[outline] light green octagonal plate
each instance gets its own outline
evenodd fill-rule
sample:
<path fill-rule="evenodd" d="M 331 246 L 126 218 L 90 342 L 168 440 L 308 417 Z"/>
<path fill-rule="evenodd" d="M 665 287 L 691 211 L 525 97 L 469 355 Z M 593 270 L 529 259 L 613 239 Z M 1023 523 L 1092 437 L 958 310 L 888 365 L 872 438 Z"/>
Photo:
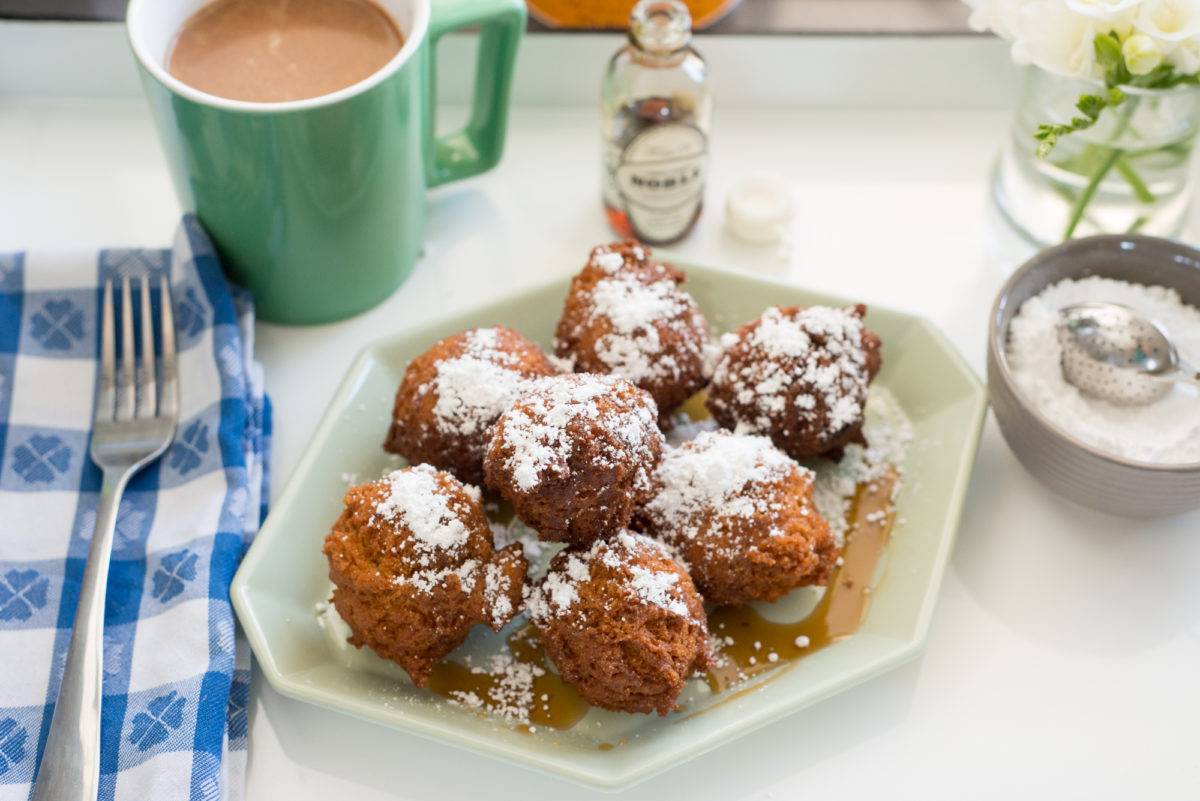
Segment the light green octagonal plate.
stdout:
<path fill-rule="evenodd" d="M 353 363 L 297 467 L 234 579 L 232 601 L 266 677 L 279 692 L 371 721 L 421 734 L 604 789 L 627 786 L 882 672 L 915 655 L 922 646 L 960 516 L 986 404 L 985 389 L 942 334 L 922 318 L 878 308 L 870 309 L 866 322 L 883 340 L 883 368 L 875 383 L 890 390 L 913 422 L 915 437 L 905 465 L 906 483 L 897 500 L 897 521 L 866 620 L 856 635 L 714 697 L 695 679 L 681 698 L 687 709 L 664 718 L 594 710 L 567 732 L 541 728 L 530 735 L 413 687 L 398 666 L 349 647 L 317 615 L 330 592 L 322 541 L 340 511 L 348 476 L 369 481 L 392 464 L 381 450 L 395 392 L 408 362 L 439 339 L 471 327 L 504 324 L 549 347 L 569 281 L 564 279 L 369 345 Z M 769 305 L 841 305 L 854 302 L 666 258 L 689 273 L 687 288 L 718 330 L 727 331 L 757 316 Z M 478 626 L 461 652 L 493 652 L 508 630 L 496 636 Z M 736 704 L 721 704 L 728 696 L 761 683 L 757 692 L 741 694 Z"/>

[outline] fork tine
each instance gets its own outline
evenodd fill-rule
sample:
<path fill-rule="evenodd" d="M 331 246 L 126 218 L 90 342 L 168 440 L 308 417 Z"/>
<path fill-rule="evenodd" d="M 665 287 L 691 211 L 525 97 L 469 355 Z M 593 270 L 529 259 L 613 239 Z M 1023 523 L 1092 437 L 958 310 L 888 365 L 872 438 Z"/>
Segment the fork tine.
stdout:
<path fill-rule="evenodd" d="M 143 276 L 140 280 L 141 308 L 141 335 L 142 349 L 141 374 L 138 387 L 140 415 L 144 417 L 155 416 L 157 409 L 157 392 L 154 338 L 154 319 L 151 312 L 149 277 Z"/>
<path fill-rule="evenodd" d="M 115 401 L 115 332 L 113 286 L 111 280 L 106 280 L 104 289 L 102 305 L 101 349 L 100 379 L 96 403 L 95 420 L 100 421 L 111 421 L 114 415 Z"/>
<path fill-rule="evenodd" d="M 161 353 L 162 360 L 161 373 L 162 379 L 159 415 L 163 417 L 177 418 L 179 411 L 179 391 L 175 339 L 175 325 L 173 315 L 173 306 L 167 277 L 163 275 L 161 279 L 160 302 L 162 327 L 161 338 L 162 342 Z"/>
<path fill-rule="evenodd" d="M 122 279 L 121 301 L 122 305 L 121 315 L 122 319 L 120 379 L 117 390 L 116 421 L 122 421 L 134 419 L 136 400 L 135 355 L 133 315 L 130 284 L 128 276 Z"/>

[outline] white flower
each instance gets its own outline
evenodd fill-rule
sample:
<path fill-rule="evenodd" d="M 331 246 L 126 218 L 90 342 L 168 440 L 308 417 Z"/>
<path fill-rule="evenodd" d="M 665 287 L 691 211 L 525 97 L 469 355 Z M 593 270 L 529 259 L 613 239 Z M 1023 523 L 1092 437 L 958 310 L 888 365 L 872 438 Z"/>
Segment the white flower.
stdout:
<path fill-rule="evenodd" d="M 1107 22 L 1130 22 L 1136 13 L 1138 4 L 1143 0 L 1066 0 L 1066 6 L 1073 11 L 1098 21 Z"/>
<path fill-rule="evenodd" d="M 1113 34 L 1119 38 L 1126 64 L 1134 75 L 1148 74 L 1160 64 L 1168 64 L 1183 76 L 1200 73 L 1200 0 L 962 0 L 971 8 L 970 25 L 974 30 L 989 30 L 1012 43 L 1012 58 L 1019 64 L 1032 64 L 1065 77 L 1104 78 L 1104 67 L 1096 62 L 1094 41 L 1098 35 Z"/>
<path fill-rule="evenodd" d="M 998 36 L 1010 41 L 1015 39 L 1014 27 L 1021 8 L 1033 0 L 963 0 L 972 10 L 968 23 L 973 30 L 980 32 L 990 30 Z"/>
<path fill-rule="evenodd" d="M 1144 34 L 1139 33 L 1128 37 L 1122 45 L 1122 52 L 1126 65 L 1131 73 L 1135 75 L 1144 75 L 1150 73 L 1162 63 L 1164 56 L 1163 49 L 1156 40 Z"/>
<path fill-rule="evenodd" d="M 1072 11 L 1060 0 L 1036 0 L 1021 5 L 1014 27 L 1013 58 L 1019 64 L 1032 63 L 1048 71 L 1068 77 L 1100 77 L 1102 71 L 1095 62 L 1094 39 L 1098 33 L 1106 32 L 1109 28 L 1106 24 Z"/>
<path fill-rule="evenodd" d="M 1176 70 L 1180 75 L 1193 75 L 1200 71 L 1200 41 L 1193 38 L 1178 43 L 1166 53 L 1165 62 Z"/>
<path fill-rule="evenodd" d="M 1133 22 L 1139 31 L 1164 43 L 1180 42 L 1200 35 L 1200 0 L 1145 0 Z"/>

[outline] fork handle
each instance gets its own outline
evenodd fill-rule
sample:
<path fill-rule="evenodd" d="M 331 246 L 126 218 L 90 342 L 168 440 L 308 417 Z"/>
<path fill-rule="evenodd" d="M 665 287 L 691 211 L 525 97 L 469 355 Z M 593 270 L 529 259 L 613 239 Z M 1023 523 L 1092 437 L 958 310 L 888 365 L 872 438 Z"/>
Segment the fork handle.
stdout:
<path fill-rule="evenodd" d="M 118 507 L 131 470 L 105 470 L 99 498 L 94 534 L 90 546 L 63 675 L 31 801 L 93 801 L 97 798 L 100 769 L 100 743 L 103 661 L 103 631 L 106 589 Z"/>

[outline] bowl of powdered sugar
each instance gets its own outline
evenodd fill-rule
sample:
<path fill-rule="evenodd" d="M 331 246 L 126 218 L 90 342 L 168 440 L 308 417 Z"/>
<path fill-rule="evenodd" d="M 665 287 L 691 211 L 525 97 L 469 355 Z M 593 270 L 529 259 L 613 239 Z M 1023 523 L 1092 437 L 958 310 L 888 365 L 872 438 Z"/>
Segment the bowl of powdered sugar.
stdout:
<path fill-rule="evenodd" d="M 1024 466 L 1050 489 L 1084 506 L 1117 515 L 1140 517 L 1172 515 L 1200 507 L 1200 394 L 1194 386 L 1178 382 L 1164 398 L 1145 406 L 1118 406 L 1084 393 L 1064 379 L 1056 328 L 1061 308 L 1078 302 L 1110 301 L 1134 308 L 1167 330 L 1184 361 L 1200 362 L 1200 250 L 1175 241 L 1137 235 L 1115 235 L 1074 240 L 1041 252 L 1015 272 L 1000 291 L 990 318 L 988 378 L 993 408 L 1005 439 Z"/>

